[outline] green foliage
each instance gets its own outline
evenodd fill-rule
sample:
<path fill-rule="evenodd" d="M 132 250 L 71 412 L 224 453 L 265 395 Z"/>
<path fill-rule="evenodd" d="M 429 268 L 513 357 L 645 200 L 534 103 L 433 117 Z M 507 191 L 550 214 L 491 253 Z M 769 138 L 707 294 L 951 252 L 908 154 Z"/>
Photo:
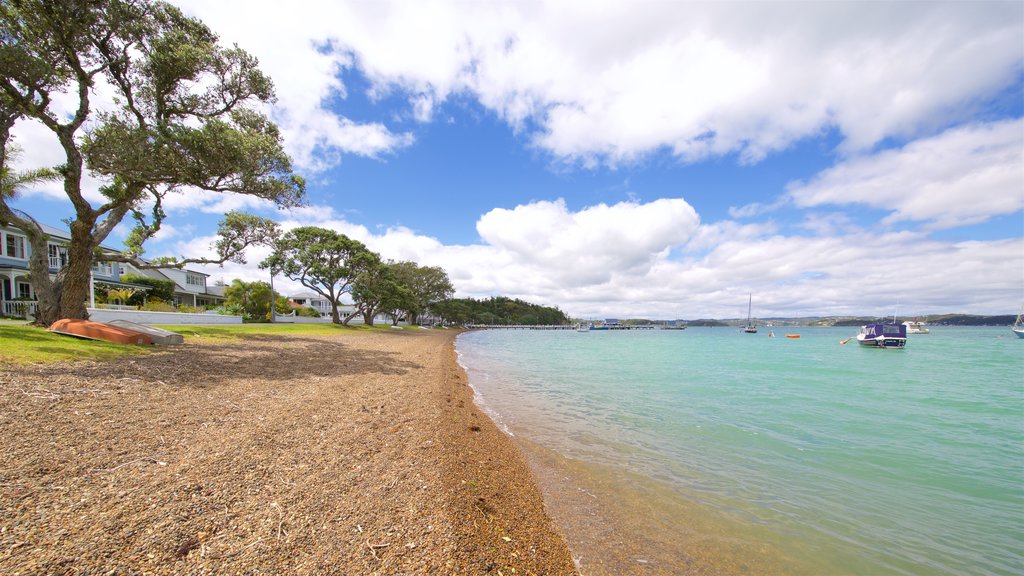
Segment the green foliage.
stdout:
<path fill-rule="evenodd" d="M 318 318 L 321 316 L 319 311 L 309 306 L 301 306 L 294 309 L 297 315 L 301 317 Z"/>
<path fill-rule="evenodd" d="M 137 222 L 128 240 L 130 256 L 141 255 L 143 243 L 158 231 L 165 215 L 161 204 L 167 194 L 199 190 L 246 194 L 286 207 L 300 205 L 305 191 L 305 180 L 294 174 L 278 128 L 260 111 L 275 98 L 271 80 L 259 70 L 256 59 L 238 47 L 222 47 L 215 32 L 169 3 L 146 0 L 96 0 L 88 1 L 19 0 L 0 4 L 0 163 L 0 221 L 27 230 L 33 229 L 33 219 L 8 205 L 20 185 L 59 174 L 73 211 L 69 271 L 54 280 L 40 276 L 32 281 L 45 317 L 84 317 L 87 286 L 85 277 L 97 247 L 128 214 Z M 35 173 L 13 173 L 8 156 L 12 127 L 20 120 L 35 122 L 54 134 L 64 151 L 63 163 Z M 241 261 L 241 247 L 265 240 L 268 227 L 251 217 L 230 214 L 217 247 L 219 260 L 199 259 L 190 262 Z M 95 205 L 83 196 L 82 180 L 87 171 L 107 178 L 108 183 L 100 189 L 104 202 Z M 28 234 L 34 250 L 45 252 L 45 238 L 40 234 Z M 112 99 L 95 108 L 92 98 L 109 93 Z M 110 90 L 95 91 L 100 82 Z"/>
<path fill-rule="evenodd" d="M 161 312 L 176 312 L 177 310 L 173 305 L 158 299 L 151 299 L 140 305 L 139 309 L 144 311 Z"/>
<path fill-rule="evenodd" d="M 403 263 L 379 263 L 366 269 L 358 275 L 353 284 L 352 295 L 362 314 L 366 325 L 372 326 L 376 315 L 384 310 L 391 313 L 395 325 L 402 311 L 415 307 L 415 300 L 407 278 L 403 276 Z"/>
<path fill-rule="evenodd" d="M 157 300 L 166 302 L 174 300 L 175 283 L 171 280 L 164 280 L 136 274 L 126 274 L 121 276 L 121 281 L 131 284 L 135 284 L 149 287 L 149 291 L 137 291 L 128 301 L 129 304 L 140 305 L 145 301 Z"/>
<path fill-rule="evenodd" d="M 125 304 L 127 300 L 136 294 L 136 290 L 132 288 L 116 288 L 116 289 L 107 289 L 107 298 L 121 304 Z"/>
<path fill-rule="evenodd" d="M 267 322 L 270 318 L 270 300 L 271 288 L 269 283 L 261 281 L 247 282 L 237 279 L 225 289 L 226 308 L 230 308 L 241 312 L 243 319 L 256 322 Z M 275 313 L 280 314 L 290 314 L 290 306 L 286 298 L 275 294 Z"/>
<path fill-rule="evenodd" d="M 404 261 L 383 263 L 365 270 L 353 283 L 352 297 L 363 313 L 365 323 L 372 325 L 372 319 L 378 312 L 385 312 L 391 315 L 395 324 L 400 317 L 407 317 L 411 323 L 432 304 L 450 297 L 454 291 L 446 272 L 441 267 L 422 267 L 413 262 Z"/>
<path fill-rule="evenodd" d="M 569 325 L 571 321 L 560 309 L 532 304 L 521 300 L 504 297 L 493 297 L 485 300 L 467 299 L 452 299 L 436 303 L 430 306 L 431 311 L 437 314 L 447 321 L 462 324 L 468 323 L 477 324 L 510 325 L 532 324 L 537 325 Z"/>
<path fill-rule="evenodd" d="M 454 294 L 454 289 L 446 272 L 441 267 L 423 267 L 411 262 L 400 262 L 395 264 L 396 272 L 399 282 L 408 288 L 410 303 L 404 306 L 400 307 L 401 311 L 406 312 L 413 320 L 433 304 L 450 298 Z"/>
<path fill-rule="evenodd" d="M 24 188 L 42 182 L 58 180 L 60 176 L 59 171 L 49 168 L 34 169 L 25 171 L 17 171 L 11 166 L 16 163 L 22 153 L 20 147 L 8 142 L 5 147 L 0 149 L 0 198 L 7 199 L 16 199 L 18 192 Z M 0 224 L 8 224 L 1 219 Z"/>
<path fill-rule="evenodd" d="M 337 303 L 341 295 L 351 291 L 353 283 L 359 275 L 381 264 L 380 258 L 360 242 L 329 229 L 308 226 L 293 229 L 282 236 L 275 244 L 275 251 L 259 266 L 284 275 L 328 299 L 332 304 L 332 318 L 335 323 L 341 322 L 337 309 Z"/>

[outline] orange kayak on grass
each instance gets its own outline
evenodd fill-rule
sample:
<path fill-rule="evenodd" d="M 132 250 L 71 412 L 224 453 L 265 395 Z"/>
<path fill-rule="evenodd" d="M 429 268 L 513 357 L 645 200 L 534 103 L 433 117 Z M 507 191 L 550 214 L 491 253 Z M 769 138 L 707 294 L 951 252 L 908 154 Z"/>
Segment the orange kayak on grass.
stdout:
<path fill-rule="evenodd" d="M 119 327 L 104 323 L 77 319 L 61 319 L 50 325 L 48 331 L 61 334 L 90 339 L 103 340 L 122 344 L 153 345 L 153 339 L 148 335 L 137 331 Z"/>

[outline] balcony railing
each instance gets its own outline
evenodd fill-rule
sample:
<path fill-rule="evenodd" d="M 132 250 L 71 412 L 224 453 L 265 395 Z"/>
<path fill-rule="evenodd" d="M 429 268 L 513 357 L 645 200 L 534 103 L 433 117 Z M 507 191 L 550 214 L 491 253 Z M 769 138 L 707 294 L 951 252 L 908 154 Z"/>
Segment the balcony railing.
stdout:
<path fill-rule="evenodd" d="M 2 307 L 4 316 L 10 316 L 28 319 L 30 316 L 35 314 L 37 309 L 37 302 L 33 301 L 20 301 L 2 300 Z"/>

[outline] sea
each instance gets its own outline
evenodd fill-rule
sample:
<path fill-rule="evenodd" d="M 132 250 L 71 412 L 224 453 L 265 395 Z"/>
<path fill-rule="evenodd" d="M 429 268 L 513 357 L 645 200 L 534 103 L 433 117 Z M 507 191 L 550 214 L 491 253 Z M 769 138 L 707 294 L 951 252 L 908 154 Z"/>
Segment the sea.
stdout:
<path fill-rule="evenodd" d="M 613 574 L 1004 575 L 1024 575 L 1024 342 L 1005 327 L 935 327 L 926 335 L 910 335 L 905 350 L 863 349 L 852 339 L 858 328 L 820 327 L 763 327 L 756 335 L 725 327 L 692 327 L 686 330 L 577 331 L 481 330 L 460 334 L 456 347 L 480 406 L 521 447 L 545 496 L 548 510 L 566 537 L 583 575 Z"/>

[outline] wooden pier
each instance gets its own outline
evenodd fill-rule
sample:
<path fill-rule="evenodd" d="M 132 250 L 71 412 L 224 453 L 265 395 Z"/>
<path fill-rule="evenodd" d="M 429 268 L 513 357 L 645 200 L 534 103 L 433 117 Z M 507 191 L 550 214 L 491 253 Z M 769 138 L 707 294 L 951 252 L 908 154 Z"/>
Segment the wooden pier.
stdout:
<path fill-rule="evenodd" d="M 515 330 L 564 330 L 573 331 L 577 330 L 577 325 L 467 325 L 466 327 L 472 329 L 492 329 Z M 590 328 L 586 331 L 637 330 L 648 330 L 663 329 L 655 325 L 631 325 L 623 326 L 613 326 Z"/>

